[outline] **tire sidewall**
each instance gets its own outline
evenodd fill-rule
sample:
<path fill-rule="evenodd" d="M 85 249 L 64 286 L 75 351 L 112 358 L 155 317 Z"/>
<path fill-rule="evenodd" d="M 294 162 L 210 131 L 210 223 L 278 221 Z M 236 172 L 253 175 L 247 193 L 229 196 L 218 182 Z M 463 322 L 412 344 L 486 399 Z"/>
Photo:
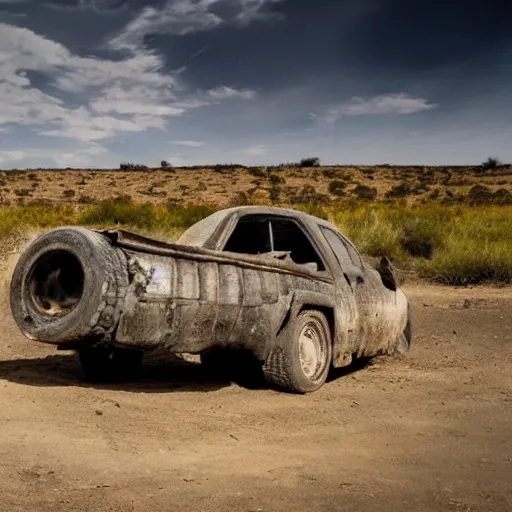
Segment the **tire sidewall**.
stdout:
<path fill-rule="evenodd" d="M 25 336 L 45 342 L 65 341 L 69 339 L 76 339 L 86 335 L 89 329 L 91 320 L 96 312 L 102 296 L 102 287 L 105 280 L 104 267 L 101 263 L 101 254 L 91 242 L 90 235 L 81 228 L 60 228 L 43 235 L 32 242 L 21 255 L 13 273 L 10 298 L 12 314 Z M 73 255 L 80 262 L 84 278 L 82 299 L 65 317 L 52 317 L 43 314 L 36 309 L 30 296 L 28 283 L 37 260 L 46 253 L 63 250 Z"/>

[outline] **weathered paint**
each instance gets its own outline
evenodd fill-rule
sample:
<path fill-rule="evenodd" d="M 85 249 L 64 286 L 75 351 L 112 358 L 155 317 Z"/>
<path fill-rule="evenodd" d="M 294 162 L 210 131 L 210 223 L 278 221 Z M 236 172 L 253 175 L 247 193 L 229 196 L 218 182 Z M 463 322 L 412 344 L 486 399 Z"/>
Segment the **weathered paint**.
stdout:
<path fill-rule="evenodd" d="M 131 277 L 134 283 L 147 282 L 146 287 L 135 292 L 130 287 L 127 300 L 131 306 L 125 308 L 120 320 L 115 340 L 118 344 L 149 348 L 160 346 L 175 352 L 198 353 L 214 345 L 234 344 L 244 346 L 263 357 L 291 305 L 293 295 L 300 297 L 301 291 L 305 290 L 318 295 L 313 301 L 321 303 L 334 292 L 334 285 L 284 273 L 241 268 L 236 263 L 200 262 L 127 251 L 133 269 L 137 269 Z M 329 306 L 334 307 L 334 303 L 328 302 Z"/>
<path fill-rule="evenodd" d="M 291 210 L 250 207 L 230 210 L 237 216 L 239 209 L 251 213 L 283 213 L 303 217 L 309 234 L 327 262 L 328 270 L 319 273 L 307 265 L 298 265 L 289 259 L 269 254 L 256 256 L 218 251 L 219 241 L 225 241 L 237 222 L 227 218 L 217 223 L 208 222 L 204 225 L 216 235 L 200 232 L 200 238 L 209 248 L 162 243 L 125 232 L 110 232 L 109 237 L 145 269 L 149 285 L 138 297 L 137 307 L 122 314 L 115 341 L 127 345 L 150 347 L 162 346 L 173 351 L 197 353 L 212 346 L 233 344 L 247 347 L 263 360 L 292 307 L 295 313 L 303 307 L 323 308 L 331 312 L 333 319 L 333 366 L 346 366 L 354 357 L 393 353 L 397 350 L 407 321 L 407 298 L 400 289 L 392 290 L 383 285 L 380 274 L 363 260 L 358 270 L 348 278 L 333 259 L 325 240 L 319 235 L 318 226 L 331 224 L 319 219 Z"/>
<path fill-rule="evenodd" d="M 234 345 L 247 348 L 263 361 L 274 343 L 279 332 L 288 332 L 287 326 L 302 308 L 319 309 L 327 315 L 333 335 L 333 366 L 348 365 L 353 356 L 370 356 L 382 353 L 389 354 L 399 350 L 408 317 L 408 301 L 403 291 L 386 287 L 379 272 L 362 260 L 350 268 L 342 268 L 321 232 L 320 227 L 334 228 L 328 222 L 296 211 L 276 208 L 243 207 L 218 212 L 215 217 L 197 224 L 182 237 L 192 245 L 170 244 L 122 231 L 102 231 L 93 233 L 80 227 L 83 246 L 82 265 L 108 277 L 108 282 L 96 281 L 93 303 L 86 309 L 92 311 L 85 327 L 81 326 L 80 337 L 90 339 L 101 335 L 103 341 L 121 346 L 149 349 L 162 347 L 174 352 L 198 353 L 215 346 Z M 253 255 L 226 252 L 221 249 L 240 218 L 255 213 L 296 219 L 324 263 L 320 272 L 314 264 L 296 264 L 285 252 Z M 51 343 L 74 340 L 62 334 L 56 321 L 42 318 L 45 335 L 31 334 L 32 338 Z M 100 268 L 87 261 L 87 254 L 101 254 Z M 13 284 L 14 296 L 26 297 L 16 288 L 25 289 L 21 278 Z M 22 307 L 16 322 L 28 333 Z M 58 238 L 66 239 L 67 230 L 56 231 Z M 89 333 L 81 332 L 88 327 Z"/>

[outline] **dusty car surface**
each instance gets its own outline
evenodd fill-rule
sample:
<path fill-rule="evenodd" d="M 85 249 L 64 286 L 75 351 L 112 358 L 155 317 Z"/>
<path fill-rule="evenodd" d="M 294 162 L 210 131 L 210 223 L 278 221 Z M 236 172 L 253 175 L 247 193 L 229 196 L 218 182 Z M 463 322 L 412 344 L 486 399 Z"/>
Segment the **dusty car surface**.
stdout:
<path fill-rule="evenodd" d="M 200 354 L 204 364 L 216 364 L 228 350 L 244 350 L 260 364 L 268 384 L 299 393 L 313 392 L 324 384 L 330 368 L 349 365 L 354 358 L 407 352 L 412 339 L 408 300 L 383 259 L 378 270 L 368 264 L 350 241 L 325 220 L 291 209 L 251 206 L 221 210 L 190 227 L 176 243 L 167 243 L 120 230 L 100 231 L 74 227 L 58 228 L 39 237 L 24 250 L 14 271 L 11 283 L 11 311 L 20 330 L 30 339 L 77 351 L 86 376 L 104 378 L 137 369 L 145 352 L 160 347 L 172 353 Z"/>

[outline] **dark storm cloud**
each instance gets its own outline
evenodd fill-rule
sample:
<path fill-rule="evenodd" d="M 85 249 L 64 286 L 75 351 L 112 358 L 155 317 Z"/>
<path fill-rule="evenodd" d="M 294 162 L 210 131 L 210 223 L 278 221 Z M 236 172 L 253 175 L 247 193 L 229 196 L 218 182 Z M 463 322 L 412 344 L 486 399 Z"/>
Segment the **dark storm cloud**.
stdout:
<path fill-rule="evenodd" d="M 420 79 L 428 78 L 428 73 L 434 71 L 443 79 L 458 78 L 473 72 L 475 68 L 490 70 L 494 66 L 503 64 L 509 57 L 505 51 L 511 48 L 512 2 L 465 0 L 435 1 L 427 0 L 348 0 L 332 1 L 288 0 L 276 6 L 285 16 L 276 24 L 255 24 L 242 31 L 235 27 L 207 32 L 192 33 L 182 37 L 163 35 L 148 39 L 149 44 L 166 52 L 171 67 L 187 66 L 189 57 L 205 46 L 209 48 L 186 73 L 199 84 L 209 84 L 216 73 L 221 73 L 234 82 L 248 82 L 274 91 L 297 83 L 315 83 L 328 96 L 336 93 L 336 87 L 349 90 L 354 87 L 367 95 L 381 88 L 397 89 Z"/>
<path fill-rule="evenodd" d="M 510 33 L 512 18 L 512 3 L 507 0 L 460 0 L 438 1 L 418 0 L 414 1 L 394 0 L 376 0 L 364 17 L 354 24 L 350 37 L 356 50 L 352 55 L 353 62 L 359 59 L 383 68 L 405 70 L 409 71 L 460 63 L 474 62 L 483 58 L 493 60 L 503 58 L 505 46 L 510 47 Z M 341 36 L 340 50 L 342 54 L 346 54 L 342 47 L 346 40 Z"/>

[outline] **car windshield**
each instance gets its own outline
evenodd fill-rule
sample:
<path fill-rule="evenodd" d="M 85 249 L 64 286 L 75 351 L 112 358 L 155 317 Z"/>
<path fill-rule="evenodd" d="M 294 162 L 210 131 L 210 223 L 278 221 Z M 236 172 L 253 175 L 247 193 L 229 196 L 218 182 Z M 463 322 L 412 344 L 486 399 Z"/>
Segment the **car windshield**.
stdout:
<path fill-rule="evenodd" d="M 214 232 L 226 218 L 231 213 L 224 211 L 218 211 L 193 225 L 185 231 L 177 241 L 178 244 L 200 247 L 204 247 Z"/>

